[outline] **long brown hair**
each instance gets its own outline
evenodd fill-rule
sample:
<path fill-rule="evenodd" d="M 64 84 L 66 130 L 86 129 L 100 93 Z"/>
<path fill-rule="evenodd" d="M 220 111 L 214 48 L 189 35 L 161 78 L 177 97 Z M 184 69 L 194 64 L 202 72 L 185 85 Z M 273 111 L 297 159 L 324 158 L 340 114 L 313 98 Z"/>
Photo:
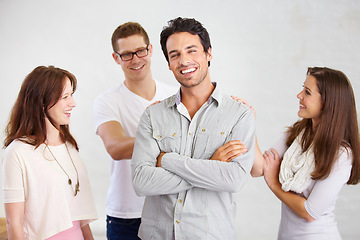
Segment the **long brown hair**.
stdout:
<path fill-rule="evenodd" d="M 28 74 L 23 82 L 16 101 L 12 109 L 10 116 L 9 121 L 5 130 L 6 137 L 4 141 L 4 147 L 7 147 L 10 143 L 16 139 L 23 141 L 36 147 L 45 142 L 46 138 L 46 129 L 45 118 L 48 118 L 52 125 L 53 125 L 59 130 L 61 139 L 65 142 L 67 141 L 71 144 L 78 150 L 78 144 L 70 133 L 68 125 L 55 126 L 54 121 L 48 114 L 48 110 L 56 104 L 61 97 L 65 84 L 66 77 L 70 80 L 74 93 L 77 85 L 77 81 L 74 75 L 67 71 L 53 66 L 38 66 L 29 74 Z"/>
<path fill-rule="evenodd" d="M 319 91 L 323 105 L 319 122 L 314 131 L 311 119 L 303 119 L 298 121 L 288 129 L 288 134 L 287 145 L 289 146 L 300 133 L 304 131 L 301 141 L 303 151 L 306 151 L 313 144 L 315 162 L 315 169 L 312 175 L 312 179 L 316 180 L 323 179 L 328 177 L 337 158 L 341 146 L 345 147 L 353 159 L 351 174 L 347 184 L 357 184 L 360 180 L 360 141 L 355 100 L 352 87 L 346 75 L 340 71 L 327 68 L 313 67 L 315 68 L 308 68 L 307 74 L 316 78 Z"/>

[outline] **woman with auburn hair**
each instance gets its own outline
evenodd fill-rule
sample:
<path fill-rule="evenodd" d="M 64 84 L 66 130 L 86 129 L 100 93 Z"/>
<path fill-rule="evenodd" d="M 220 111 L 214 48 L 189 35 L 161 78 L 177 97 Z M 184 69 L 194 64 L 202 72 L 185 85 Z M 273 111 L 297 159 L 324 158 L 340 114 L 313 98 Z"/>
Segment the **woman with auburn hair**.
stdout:
<path fill-rule="evenodd" d="M 79 156 L 77 143 L 69 131 L 69 127 L 71 112 L 76 105 L 72 95 L 76 89 L 77 81 L 74 75 L 65 70 L 51 66 L 39 66 L 28 75 L 23 82 L 15 104 L 12 109 L 9 121 L 5 131 L 6 137 L 4 142 L 5 150 L 3 161 L 3 197 L 5 209 L 8 234 L 10 240 L 15 239 L 70 239 L 75 240 L 86 239 L 93 239 L 89 223 L 97 218 L 95 207 L 86 170 Z"/>
<path fill-rule="evenodd" d="M 283 138 L 269 151 L 265 151 L 263 156 L 258 146 L 255 162 L 251 174 L 255 176 L 264 176 L 266 183 L 271 190 L 282 202 L 281 221 L 278 235 L 278 239 L 284 240 L 341 239 L 333 212 L 335 207 L 336 200 L 341 189 L 346 184 L 356 185 L 360 179 L 360 147 L 359 132 L 354 94 L 348 78 L 340 71 L 327 68 L 315 67 L 308 69 L 303 90 L 297 95 L 300 105 L 298 115 L 301 119 L 289 127 Z"/>

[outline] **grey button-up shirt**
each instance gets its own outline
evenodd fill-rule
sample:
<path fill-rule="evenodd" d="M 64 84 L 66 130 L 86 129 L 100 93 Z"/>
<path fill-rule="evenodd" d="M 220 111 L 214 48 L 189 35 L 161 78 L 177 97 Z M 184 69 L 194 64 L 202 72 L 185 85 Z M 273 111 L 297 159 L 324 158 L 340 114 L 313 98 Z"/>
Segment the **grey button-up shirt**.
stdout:
<path fill-rule="evenodd" d="M 216 87 L 209 99 L 196 113 L 191 120 L 186 108 L 181 102 L 180 92 L 161 102 L 150 107 L 144 112 L 138 127 L 132 161 L 132 174 L 134 189 L 139 196 L 147 196 L 144 205 L 139 235 L 143 239 L 170 240 L 174 234 L 176 240 L 213 239 L 220 239 L 229 240 L 236 239 L 235 223 L 236 201 L 233 193 L 239 191 L 243 185 L 251 169 L 255 156 L 255 121 L 252 111 L 246 106 L 219 92 L 218 87 Z M 247 152 L 228 163 L 214 160 L 209 160 L 216 150 L 230 140 L 241 140 L 247 147 Z M 162 167 L 156 167 L 157 157 L 161 151 L 166 153 L 162 159 Z"/>

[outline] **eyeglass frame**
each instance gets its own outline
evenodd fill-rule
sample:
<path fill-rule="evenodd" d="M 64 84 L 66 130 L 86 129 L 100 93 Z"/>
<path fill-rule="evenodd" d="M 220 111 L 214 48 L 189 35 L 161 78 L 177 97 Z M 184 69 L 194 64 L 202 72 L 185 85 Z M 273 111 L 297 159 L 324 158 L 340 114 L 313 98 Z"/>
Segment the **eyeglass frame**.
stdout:
<path fill-rule="evenodd" d="M 118 52 L 114 51 L 117 55 L 118 56 L 119 56 L 122 61 L 131 61 L 134 57 L 135 54 L 138 58 L 143 58 L 147 56 L 148 56 L 149 52 L 149 43 L 144 49 L 140 49 L 134 52 L 127 52 L 123 54 L 119 54 Z M 130 59 L 124 60 L 122 56 L 126 54 L 132 54 Z M 139 55 L 138 57 L 138 52 L 144 51 L 142 50 L 146 50 L 146 55 L 140 57 Z"/>

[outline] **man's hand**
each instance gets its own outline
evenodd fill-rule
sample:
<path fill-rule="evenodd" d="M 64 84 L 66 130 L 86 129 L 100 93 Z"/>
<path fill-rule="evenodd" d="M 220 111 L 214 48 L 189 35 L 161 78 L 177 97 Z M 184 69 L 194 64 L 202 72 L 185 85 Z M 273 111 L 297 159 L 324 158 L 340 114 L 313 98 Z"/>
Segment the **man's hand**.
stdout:
<path fill-rule="evenodd" d="M 162 152 L 158 155 L 157 160 L 156 167 L 161 167 L 161 162 L 162 156 L 166 153 Z"/>
<path fill-rule="evenodd" d="M 226 162 L 230 162 L 230 161 L 246 152 L 247 150 L 246 146 L 240 141 L 238 140 L 232 140 L 217 149 L 210 159 L 211 160 L 216 160 Z M 156 167 L 161 167 L 161 163 L 162 157 L 166 153 L 162 152 L 158 155 L 157 160 Z"/>
<path fill-rule="evenodd" d="M 233 140 L 231 141 L 230 141 L 225 144 L 217 149 L 210 159 L 211 160 L 216 160 L 226 162 L 230 162 L 230 161 L 246 152 L 247 150 L 246 146 L 240 141 L 238 140 Z"/>

